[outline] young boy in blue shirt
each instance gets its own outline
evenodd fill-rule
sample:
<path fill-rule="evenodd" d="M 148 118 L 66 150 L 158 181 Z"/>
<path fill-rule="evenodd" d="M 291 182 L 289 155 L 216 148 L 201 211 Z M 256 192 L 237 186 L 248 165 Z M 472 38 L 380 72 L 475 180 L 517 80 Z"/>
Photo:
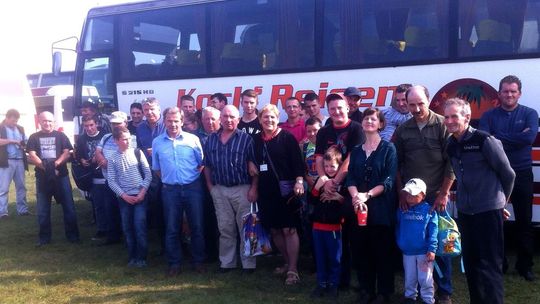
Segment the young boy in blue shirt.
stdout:
<path fill-rule="evenodd" d="M 424 200 L 426 193 L 426 184 L 421 179 L 413 178 L 407 182 L 405 186 L 402 190 L 407 193 L 408 210 L 398 210 L 397 219 L 397 242 L 399 247 L 403 253 L 403 258 L 405 286 L 405 303 L 416 303 L 416 299 L 418 294 L 417 286 L 420 285 L 420 291 L 423 303 L 435 303 L 434 296 L 433 273 L 433 264 L 437 247 L 438 219 L 436 211 L 432 211 L 430 205 Z"/>

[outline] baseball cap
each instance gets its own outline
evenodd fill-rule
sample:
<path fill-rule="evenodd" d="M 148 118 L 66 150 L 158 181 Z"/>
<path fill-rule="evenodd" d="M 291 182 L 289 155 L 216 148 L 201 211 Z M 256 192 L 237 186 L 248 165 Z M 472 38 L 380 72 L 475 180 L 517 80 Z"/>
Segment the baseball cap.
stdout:
<path fill-rule="evenodd" d="M 344 95 L 347 96 L 356 96 L 361 97 L 360 91 L 355 87 L 349 87 L 344 91 Z"/>
<path fill-rule="evenodd" d="M 127 114 L 121 111 L 116 111 L 111 113 L 109 121 L 112 123 L 122 123 L 127 121 Z"/>
<path fill-rule="evenodd" d="M 418 178 L 411 178 L 406 184 L 402 190 L 412 195 L 417 195 L 420 193 L 422 193 L 426 194 L 426 187 L 427 189 L 425 182 Z"/>

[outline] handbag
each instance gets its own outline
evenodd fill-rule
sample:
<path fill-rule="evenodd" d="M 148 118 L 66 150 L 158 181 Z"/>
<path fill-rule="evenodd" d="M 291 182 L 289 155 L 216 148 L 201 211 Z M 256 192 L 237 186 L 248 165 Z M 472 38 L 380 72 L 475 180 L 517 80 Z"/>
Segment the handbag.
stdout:
<path fill-rule="evenodd" d="M 263 148 L 265 152 L 265 153 L 268 157 L 268 160 L 274 174 L 279 184 L 279 188 L 281 196 L 284 198 L 290 197 L 289 196 L 293 193 L 295 182 L 296 184 L 296 180 L 281 180 L 278 175 L 267 148 L 266 143 L 264 143 L 264 147 Z"/>
<path fill-rule="evenodd" d="M 250 212 L 243 216 L 243 224 L 244 246 L 244 255 L 251 257 L 262 255 L 270 253 L 272 249 L 269 235 L 264 228 L 261 223 L 258 214 L 258 206 L 256 202 L 250 204 Z"/>
<path fill-rule="evenodd" d="M 296 182 L 295 180 L 280 180 L 279 183 L 279 187 L 281 196 L 283 197 L 287 197 L 293 193 L 294 187 L 294 186 Z"/>
<path fill-rule="evenodd" d="M 459 230 L 457 225 L 453 218 L 450 216 L 447 210 L 439 213 L 438 222 L 438 245 L 436 255 L 441 256 L 453 257 L 461 255 L 461 238 Z"/>

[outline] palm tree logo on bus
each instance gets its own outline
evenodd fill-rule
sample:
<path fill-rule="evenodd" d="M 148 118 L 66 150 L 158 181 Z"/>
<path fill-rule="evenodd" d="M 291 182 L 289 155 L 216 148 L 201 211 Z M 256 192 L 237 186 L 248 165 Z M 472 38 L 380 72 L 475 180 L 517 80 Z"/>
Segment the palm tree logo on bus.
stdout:
<path fill-rule="evenodd" d="M 497 90 L 487 83 L 477 79 L 469 78 L 463 78 L 451 82 L 442 87 L 433 97 L 430 105 L 430 109 L 439 114 L 444 115 L 444 104 L 445 100 L 455 97 L 461 98 L 467 101 L 471 104 L 472 117 L 471 118 L 471 124 L 473 127 L 477 127 L 478 121 L 484 112 L 499 105 Z"/>

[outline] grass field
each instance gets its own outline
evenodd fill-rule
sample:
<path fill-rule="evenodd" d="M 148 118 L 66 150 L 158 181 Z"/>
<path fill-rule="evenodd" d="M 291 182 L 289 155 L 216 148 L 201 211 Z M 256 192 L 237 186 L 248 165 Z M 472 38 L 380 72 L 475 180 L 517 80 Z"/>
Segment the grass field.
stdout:
<path fill-rule="evenodd" d="M 225 274 L 216 274 L 212 271 L 218 268 L 217 264 L 208 264 L 209 272 L 203 275 L 194 273 L 187 266 L 178 278 L 165 278 L 166 264 L 163 257 L 157 256 L 158 246 L 154 241 L 150 243 L 149 266 L 145 269 L 126 268 L 127 252 L 122 245 L 99 247 L 90 240 L 96 229 L 91 223 L 91 209 L 89 204 L 74 191 L 82 243 L 74 245 L 67 242 L 64 236 L 61 206 L 54 204 L 52 216 L 53 228 L 53 243 L 40 249 L 34 246 L 37 240 L 37 215 L 22 217 L 16 215 L 14 200 L 14 188 L 10 192 L 9 218 L 0 220 L 0 303 L 213 303 L 323 303 L 329 300 L 313 301 L 308 296 L 315 285 L 315 275 L 305 271 L 309 262 L 305 257 L 301 261 L 301 284 L 292 287 L 284 286 L 282 278 L 273 275 L 272 271 L 280 262 L 279 257 L 259 257 L 257 271 L 251 275 L 243 275 L 238 271 Z M 540 303 L 540 283 L 528 283 L 521 279 L 511 268 L 505 279 L 505 303 Z M 464 274 L 460 273 L 457 258 L 454 273 L 454 303 L 469 303 Z M 35 214 L 35 195 L 33 173 L 27 173 L 28 196 L 31 211 Z M 340 294 L 339 303 L 353 303 L 356 298 L 355 291 Z M 400 300 L 403 282 L 400 272 L 396 276 L 396 301 Z M 535 273 L 540 274 L 539 262 L 536 258 Z"/>

